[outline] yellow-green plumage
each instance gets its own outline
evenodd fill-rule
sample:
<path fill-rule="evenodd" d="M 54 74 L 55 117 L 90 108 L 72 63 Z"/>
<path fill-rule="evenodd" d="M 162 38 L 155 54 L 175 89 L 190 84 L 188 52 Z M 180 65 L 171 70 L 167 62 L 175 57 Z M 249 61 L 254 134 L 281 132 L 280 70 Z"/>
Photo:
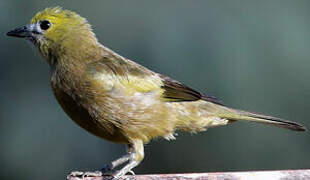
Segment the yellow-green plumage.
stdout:
<path fill-rule="evenodd" d="M 214 98 L 198 92 L 172 79 L 154 72 L 140 65 L 117 54 L 99 43 L 86 20 L 73 12 L 56 7 L 46 9 L 36 14 L 31 21 L 31 27 L 38 32 L 22 35 L 34 42 L 52 69 L 51 78 L 51 83 L 55 96 L 66 113 L 79 125 L 95 135 L 119 143 L 130 144 L 129 155 L 122 157 L 130 162 L 114 176 L 120 176 L 126 173 L 138 164 L 143 158 L 143 144 L 156 137 L 163 137 L 173 140 L 175 131 L 180 130 L 194 132 L 204 131 L 209 127 L 224 125 L 240 120 L 264 123 L 299 131 L 306 130 L 303 126 L 276 118 L 232 109 L 223 105 Z M 20 30 L 15 30 L 8 33 L 8 35 L 22 37 Z M 109 166 L 111 170 L 120 163 L 115 161 Z M 42 22 L 47 20 L 48 26 L 44 27 Z"/>

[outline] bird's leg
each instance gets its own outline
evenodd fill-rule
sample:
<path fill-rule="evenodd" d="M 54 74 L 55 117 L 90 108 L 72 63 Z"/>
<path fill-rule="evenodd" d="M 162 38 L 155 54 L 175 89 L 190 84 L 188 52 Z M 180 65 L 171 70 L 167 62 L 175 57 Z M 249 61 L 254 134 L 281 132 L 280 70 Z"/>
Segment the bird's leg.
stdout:
<path fill-rule="evenodd" d="M 70 173 L 67 177 L 67 179 L 70 179 L 70 177 L 83 177 L 81 178 L 88 177 L 98 177 L 104 175 L 112 175 L 106 172 L 108 172 L 130 160 L 133 159 L 133 152 L 135 152 L 134 147 L 134 145 L 130 145 L 132 144 L 128 145 L 127 154 L 115 160 L 108 164 L 104 165 L 104 167 L 99 171 L 90 172 L 74 171 Z M 123 173 L 125 174 L 131 170 L 134 167 L 139 164 L 140 163 L 138 163 L 125 172 Z M 142 144 L 142 155 L 143 153 L 143 142 Z M 122 171 L 126 166 L 121 170 Z M 115 174 L 117 174 L 118 170 Z M 141 161 L 143 159 L 142 157 Z M 128 165 L 130 163 L 129 161 Z"/>
<path fill-rule="evenodd" d="M 129 152 L 127 154 L 115 160 L 108 164 L 104 165 L 104 166 L 101 170 L 102 173 L 105 173 L 112 170 L 116 167 L 128 161 L 129 161 L 131 155 L 130 152 L 130 148 L 129 146 L 127 151 Z"/>
<path fill-rule="evenodd" d="M 118 178 L 128 173 L 129 172 L 133 173 L 131 170 L 135 167 L 143 160 L 144 156 L 144 152 L 143 141 L 141 140 L 133 140 L 131 144 L 129 145 L 131 145 L 128 153 L 129 157 L 128 161 L 130 161 L 120 170 L 115 172 L 113 175 L 114 178 Z"/>
<path fill-rule="evenodd" d="M 127 164 L 121 169 L 112 174 L 114 180 L 128 173 L 129 172 L 133 174 L 134 174 L 132 170 L 135 167 L 143 160 L 144 156 L 144 152 L 143 141 L 141 140 L 132 140 L 129 146 L 128 152 L 129 153 L 119 158 L 104 166 L 101 171 L 89 172 L 82 172 L 76 171 L 71 173 L 68 177 L 72 176 L 75 177 L 89 177 L 102 176 L 102 174 L 112 170 L 118 166 L 123 164 L 128 161 L 128 164 Z"/>

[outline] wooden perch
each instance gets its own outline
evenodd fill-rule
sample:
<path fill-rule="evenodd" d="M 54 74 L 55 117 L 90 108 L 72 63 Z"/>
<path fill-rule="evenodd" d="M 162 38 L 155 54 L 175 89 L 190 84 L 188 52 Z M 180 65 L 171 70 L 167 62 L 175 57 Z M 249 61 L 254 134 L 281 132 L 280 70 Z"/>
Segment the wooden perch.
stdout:
<path fill-rule="evenodd" d="M 223 172 L 201 173 L 175 174 L 163 174 L 141 175 L 128 175 L 119 179 L 122 180 L 177 180 L 187 180 L 191 179 L 196 180 L 310 180 L 310 169 L 305 169 L 303 170 L 289 170 L 267 171 L 260 171 L 238 172 Z M 81 177 L 75 177 L 69 176 L 67 180 L 109 180 L 112 178 L 108 176 L 101 177 L 103 176 Z"/>

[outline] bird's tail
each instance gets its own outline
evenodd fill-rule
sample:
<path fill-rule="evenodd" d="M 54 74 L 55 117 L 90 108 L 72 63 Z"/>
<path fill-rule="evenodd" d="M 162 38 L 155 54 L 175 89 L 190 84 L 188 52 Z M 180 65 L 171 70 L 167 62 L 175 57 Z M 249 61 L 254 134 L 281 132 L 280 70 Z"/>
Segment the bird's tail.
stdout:
<path fill-rule="evenodd" d="M 306 131 L 306 127 L 303 126 L 294 122 L 287 121 L 279 118 L 268 116 L 258 114 L 244 111 L 232 109 L 229 110 L 232 110 L 228 113 L 224 113 L 220 115 L 218 115 L 222 118 L 223 118 L 234 121 L 237 120 L 241 120 L 253 122 L 262 123 L 275 126 L 292 130 L 297 131 Z"/>

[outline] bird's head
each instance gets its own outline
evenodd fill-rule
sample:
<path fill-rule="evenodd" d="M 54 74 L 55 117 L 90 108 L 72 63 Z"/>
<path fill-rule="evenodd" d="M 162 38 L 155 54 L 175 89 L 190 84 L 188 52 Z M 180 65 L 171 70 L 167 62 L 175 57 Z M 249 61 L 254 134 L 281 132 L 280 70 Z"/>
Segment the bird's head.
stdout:
<path fill-rule="evenodd" d="M 43 11 L 39 12 L 31 19 L 30 24 L 20 27 L 8 32 L 7 35 L 10 36 L 28 39 L 32 42 L 38 47 L 40 52 L 47 58 L 52 55 L 57 56 L 61 51 L 61 54 L 71 53 L 73 55 L 78 53 L 81 47 L 97 44 L 97 40 L 89 24 L 86 19 L 80 16 L 76 13 L 68 10 L 65 10 L 59 7 L 52 8 L 47 8 Z"/>

